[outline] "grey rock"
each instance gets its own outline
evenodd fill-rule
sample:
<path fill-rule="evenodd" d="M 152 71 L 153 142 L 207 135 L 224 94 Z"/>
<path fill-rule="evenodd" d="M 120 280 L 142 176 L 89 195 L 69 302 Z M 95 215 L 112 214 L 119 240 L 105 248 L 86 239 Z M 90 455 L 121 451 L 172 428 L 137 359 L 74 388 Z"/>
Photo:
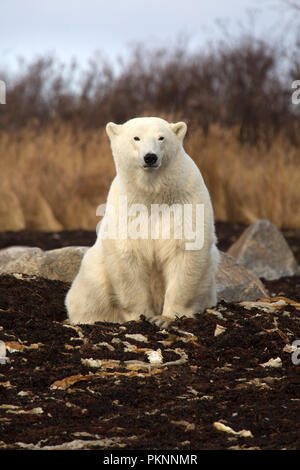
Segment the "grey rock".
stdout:
<path fill-rule="evenodd" d="M 8 274 L 19 273 L 39 276 L 54 280 L 60 280 L 66 282 L 71 282 L 77 273 L 80 265 L 81 260 L 88 247 L 76 246 L 72 246 L 48 251 L 44 251 L 39 248 L 19 247 L 12 247 L 0 251 L 0 274 Z"/>
<path fill-rule="evenodd" d="M 60 280 L 66 282 L 72 282 L 79 269 L 80 263 L 88 247 L 81 247 L 73 246 L 54 250 L 44 251 L 38 248 L 18 247 L 13 247 L 0 251 L 0 273 L 12 274 L 15 273 L 22 273 L 30 275 L 36 275 L 55 280 Z M 232 257 L 225 253 L 221 253 L 221 261 L 217 275 L 218 300 L 222 299 L 229 302 L 236 302 L 246 300 L 253 301 L 268 295 L 261 281 L 251 272 L 241 265 Z"/>
<path fill-rule="evenodd" d="M 221 256 L 221 260 L 216 278 L 217 282 L 217 287 L 218 301 L 223 300 L 228 302 L 253 301 L 257 300 L 263 297 L 268 297 L 268 292 L 258 277 L 252 272 L 248 270 L 237 262 L 235 258 L 226 253 L 220 252 Z"/>
<path fill-rule="evenodd" d="M 40 271 L 40 276 L 50 279 L 55 280 L 60 280 L 66 282 L 72 282 L 77 273 L 79 269 L 82 258 L 86 251 L 87 251 L 88 247 L 76 246 L 72 246 L 46 251 L 44 253 L 43 260 Z"/>
<path fill-rule="evenodd" d="M 42 249 L 34 247 L 28 247 L 14 246 L 0 251 L 0 273 L 3 274 L 21 273 L 31 275 L 39 275 L 42 264 L 42 261 L 44 252 Z"/>
<path fill-rule="evenodd" d="M 298 269 L 298 264 L 293 254 L 281 232 L 273 223 L 268 220 L 259 219 L 252 224 L 244 231 L 240 237 L 230 248 L 227 253 L 236 258 L 237 261 L 258 276 L 270 280 L 278 279 L 284 276 L 292 276 L 296 274 Z"/>

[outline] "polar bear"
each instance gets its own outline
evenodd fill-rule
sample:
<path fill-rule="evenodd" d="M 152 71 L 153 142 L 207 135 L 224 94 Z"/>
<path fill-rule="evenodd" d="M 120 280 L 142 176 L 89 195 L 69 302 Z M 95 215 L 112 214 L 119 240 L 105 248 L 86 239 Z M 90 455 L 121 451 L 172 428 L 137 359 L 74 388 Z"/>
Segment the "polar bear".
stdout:
<path fill-rule="evenodd" d="M 158 326 L 166 327 L 178 317 L 190 317 L 216 304 L 216 284 L 215 277 L 219 261 L 219 254 L 216 244 L 213 210 L 209 194 L 198 167 L 183 149 L 183 142 L 187 129 L 185 122 L 171 123 L 156 117 L 133 118 L 124 124 L 107 123 L 106 130 L 110 141 L 117 174 L 109 190 L 106 209 L 95 244 L 84 254 L 79 271 L 71 286 L 65 301 L 70 322 L 92 324 L 97 321 L 114 322 L 120 323 L 138 319 L 142 316 Z M 131 237 L 127 226 L 128 222 L 134 222 L 134 228 L 143 225 L 143 236 L 131 229 Z M 190 231 L 187 236 L 182 215 L 185 208 L 189 208 L 184 221 L 190 224 Z M 140 208 L 139 224 L 136 223 L 135 212 L 131 210 L 133 206 Z M 192 233 L 202 243 L 190 243 Z M 126 211 L 122 213 L 120 202 L 127 204 Z M 200 213 L 202 222 L 198 225 L 197 217 Z M 155 217 L 151 211 L 152 207 L 156 208 Z"/>

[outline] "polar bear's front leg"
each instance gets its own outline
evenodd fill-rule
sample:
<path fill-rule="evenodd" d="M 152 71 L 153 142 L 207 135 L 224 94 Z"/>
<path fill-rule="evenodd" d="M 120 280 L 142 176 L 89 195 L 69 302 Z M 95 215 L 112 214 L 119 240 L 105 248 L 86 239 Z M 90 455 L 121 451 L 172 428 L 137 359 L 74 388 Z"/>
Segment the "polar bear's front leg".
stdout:
<path fill-rule="evenodd" d="M 219 259 L 219 254 L 215 246 L 205 251 L 183 251 L 176 256 L 168 266 L 167 277 L 168 281 L 166 290 L 164 306 L 162 315 L 174 320 L 179 317 L 192 317 L 196 313 L 202 313 L 205 309 L 216 305 L 217 301 L 215 276 Z"/>
<path fill-rule="evenodd" d="M 128 312 L 124 319 L 125 321 L 132 320 L 138 320 L 142 315 L 148 318 L 156 314 L 151 293 L 150 271 L 146 270 L 143 263 L 140 263 L 138 258 L 132 253 L 126 252 L 115 257 L 111 257 L 111 263 L 107 266 L 114 293 L 114 300 L 123 312 Z"/>

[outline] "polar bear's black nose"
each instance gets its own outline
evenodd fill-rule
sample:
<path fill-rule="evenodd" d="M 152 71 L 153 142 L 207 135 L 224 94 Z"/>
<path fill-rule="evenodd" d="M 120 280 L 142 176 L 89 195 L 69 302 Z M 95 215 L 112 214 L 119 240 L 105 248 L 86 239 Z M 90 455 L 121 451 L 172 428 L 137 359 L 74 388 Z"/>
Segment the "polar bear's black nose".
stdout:
<path fill-rule="evenodd" d="M 149 153 L 144 156 L 144 160 L 147 166 L 152 166 L 156 163 L 158 158 L 156 154 L 150 153 Z"/>

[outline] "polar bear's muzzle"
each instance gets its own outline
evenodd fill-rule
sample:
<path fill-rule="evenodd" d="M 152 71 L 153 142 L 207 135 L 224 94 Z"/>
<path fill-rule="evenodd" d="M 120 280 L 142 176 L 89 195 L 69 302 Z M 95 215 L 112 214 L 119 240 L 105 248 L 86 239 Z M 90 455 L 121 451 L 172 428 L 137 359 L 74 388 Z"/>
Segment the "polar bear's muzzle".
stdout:
<path fill-rule="evenodd" d="M 159 160 L 157 155 L 153 153 L 147 153 L 144 157 L 143 168 L 157 168 L 161 165 L 159 165 Z"/>

